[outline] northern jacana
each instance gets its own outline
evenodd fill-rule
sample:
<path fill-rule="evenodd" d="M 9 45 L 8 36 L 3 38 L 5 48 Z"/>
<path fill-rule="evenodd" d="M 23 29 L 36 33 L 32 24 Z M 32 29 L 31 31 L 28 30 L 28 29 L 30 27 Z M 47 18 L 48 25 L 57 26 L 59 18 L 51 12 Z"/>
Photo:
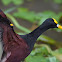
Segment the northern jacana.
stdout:
<path fill-rule="evenodd" d="M 19 62 L 23 60 L 29 55 L 32 50 L 37 39 L 42 33 L 51 28 L 58 28 L 62 29 L 62 25 L 61 27 L 54 18 L 49 18 L 44 21 L 40 26 L 30 33 L 25 35 L 19 35 L 15 33 L 13 28 L 13 24 L 11 24 L 11 22 L 7 19 L 6 15 L 1 11 L 3 10 L 0 10 L 0 45 L 1 49 L 0 47 L 1 50 L 0 51 L 2 51 L 0 57 L 0 62 Z"/>

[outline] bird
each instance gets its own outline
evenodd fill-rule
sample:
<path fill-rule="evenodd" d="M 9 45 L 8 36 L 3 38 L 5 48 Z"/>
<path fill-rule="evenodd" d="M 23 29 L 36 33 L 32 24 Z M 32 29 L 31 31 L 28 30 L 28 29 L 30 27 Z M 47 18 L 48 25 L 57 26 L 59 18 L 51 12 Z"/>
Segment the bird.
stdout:
<path fill-rule="evenodd" d="M 51 18 L 49 18 L 45 20 L 42 24 L 31 32 L 27 34 L 23 35 L 19 35 L 16 33 L 15 32 L 13 28 L 13 25 L 10 21 L 10 19 L 9 21 L 7 17 L 1 9 L 0 8 L 0 46 L 1 50 L 0 51 L 2 50 L 2 53 L 0 55 L 0 62 L 19 62 L 24 60 L 31 52 L 34 46 L 34 44 L 35 44 L 37 39 L 42 33 L 51 28 L 58 28 L 62 29 L 62 26 L 58 24 L 59 23 L 55 20 L 57 19 Z"/>

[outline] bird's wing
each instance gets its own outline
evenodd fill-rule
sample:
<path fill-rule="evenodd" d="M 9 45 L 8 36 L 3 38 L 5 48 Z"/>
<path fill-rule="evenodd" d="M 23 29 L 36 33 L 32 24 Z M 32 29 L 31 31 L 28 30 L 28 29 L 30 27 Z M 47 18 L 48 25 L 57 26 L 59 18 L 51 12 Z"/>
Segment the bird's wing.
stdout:
<path fill-rule="evenodd" d="M 28 56 L 30 52 L 27 48 L 23 47 L 16 47 L 16 49 L 15 49 L 9 53 L 9 55 L 6 60 L 5 62 L 19 62 L 23 60 Z M 3 59 L 2 61 L 4 61 Z M 5 59 L 5 58 L 4 57 L 4 59 Z"/>

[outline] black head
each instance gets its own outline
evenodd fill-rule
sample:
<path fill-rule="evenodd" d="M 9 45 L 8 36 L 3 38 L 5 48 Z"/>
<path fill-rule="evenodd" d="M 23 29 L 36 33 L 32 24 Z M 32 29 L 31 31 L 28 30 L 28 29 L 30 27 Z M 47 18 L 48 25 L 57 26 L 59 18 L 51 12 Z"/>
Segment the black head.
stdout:
<path fill-rule="evenodd" d="M 62 26 L 57 23 L 59 22 L 55 21 L 57 20 L 53 18 L 49 18 L 45 20 L 44 25 L 49 26 L 49 28 L 58 28 L 62 29 Z"/>
<path fill-rule="evenodd" d="M 50 28 L 57 28 L 57 20 L 56 22 L 53 18 L 49 18 L 45 20 L 43 24 L 44 25 L 49 27 Z"/>

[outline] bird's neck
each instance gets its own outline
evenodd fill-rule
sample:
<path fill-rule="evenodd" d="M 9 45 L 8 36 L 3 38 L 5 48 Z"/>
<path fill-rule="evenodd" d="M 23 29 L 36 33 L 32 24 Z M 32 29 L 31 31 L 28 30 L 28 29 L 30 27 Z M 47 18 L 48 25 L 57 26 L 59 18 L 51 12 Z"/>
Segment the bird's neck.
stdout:
<path fill-rule="evenodd" d="M 30 50 L 32 50 L 35 43 L 38 37 L 44 32 L 50 28 L 49 26 L 44 23 L 41 25 L 33 31 L 30 33 L 26 35 L 22 36 L 21 37 L 25 39 L 27 43 L 30 47 Z"/>
<path fill-rule="evenodd" d="M 37 40 L 38 37 L 44 32 L 50 28 L 48 25 L 45 25 L 43 24 L 41 25 L 29 34 L 30 35 Z"/>

